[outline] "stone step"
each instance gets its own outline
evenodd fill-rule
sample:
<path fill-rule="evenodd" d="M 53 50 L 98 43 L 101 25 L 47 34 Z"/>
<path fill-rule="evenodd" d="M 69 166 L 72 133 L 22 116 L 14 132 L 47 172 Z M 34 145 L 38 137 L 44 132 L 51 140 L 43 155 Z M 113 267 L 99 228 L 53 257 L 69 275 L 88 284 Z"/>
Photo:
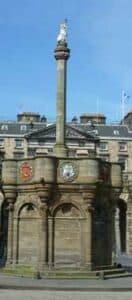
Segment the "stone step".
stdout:
<path fill-rule="evenodd" d="M 117 278 L 130 277 L 132 277 L 132 273 L 126 272 L 122 273 L 114 274 L 110 274 L 104 275 L 104 279 Z"/>
<path fill-rule="evenodd" d="M 122 268 L 115 268 L 117 269 L 104 270 L 104 274 L 107 275 L 112 274 L 116 274 L 120 273 L 121 274 L 126 272 L 126 270 Z"/>

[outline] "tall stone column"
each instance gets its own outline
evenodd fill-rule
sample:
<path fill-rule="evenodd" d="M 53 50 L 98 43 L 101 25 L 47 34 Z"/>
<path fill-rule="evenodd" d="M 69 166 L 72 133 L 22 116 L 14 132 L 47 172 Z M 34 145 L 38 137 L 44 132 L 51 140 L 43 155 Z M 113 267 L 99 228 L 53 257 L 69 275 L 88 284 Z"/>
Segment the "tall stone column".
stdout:
<path fill-rule="evenodd" d="M 54 52 L 55 59 L 57 60 L 57 101 L 56 122 L 56 143 L 54 147 L 54 154 L 59 157 L 63 157 L 67 156 L 67 148 L 65 142 L 66 119 L 66 89 L 67 65 L 67 61 L 70 55 L 70 51 L 68 47 L 67 48 L 66 35 L 66 29 L 64 29 L 64 34 L 62 33 L 60 28 L 60 33 L 58 41 L 57 47 Z M 61 24 L 61 26 L 65 27 L 65 24 Z"/>
<path fill-rule="evenodd" d="M 14 205 L 16 194 L 14 193 L 8 192 L 10 193 L 5 193 L 7 204 L 8 202 L 8 230 L 7 247 L 7 265 L 9 265 L 13 263 L 13 242 L 14 232 L 13 228 L 14 220 Z"/>

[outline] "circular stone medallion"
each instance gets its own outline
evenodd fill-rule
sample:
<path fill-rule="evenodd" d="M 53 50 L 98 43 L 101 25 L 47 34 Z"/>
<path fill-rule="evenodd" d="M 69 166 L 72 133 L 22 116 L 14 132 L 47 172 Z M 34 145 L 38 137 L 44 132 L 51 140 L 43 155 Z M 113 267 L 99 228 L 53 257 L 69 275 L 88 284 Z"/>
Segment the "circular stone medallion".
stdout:
<path fill-rule="evenodd" d="M 66 161 L 68 162 L 64 162 L 60 163 L 60 169 L 59 167 L 60 173 L 60 177 L 61 177 L 66 181 L 71 181 L 75 179 L 76 176 L 77 178 L 78 172 L 78 166 L 73 162 Z"/>
<path fill-rule="evenodd" d="M 24 163 L 20 168 L 20 176 L 22 180 L 30 180 L 32 177 L 32 167 L 26 163 Z"/>

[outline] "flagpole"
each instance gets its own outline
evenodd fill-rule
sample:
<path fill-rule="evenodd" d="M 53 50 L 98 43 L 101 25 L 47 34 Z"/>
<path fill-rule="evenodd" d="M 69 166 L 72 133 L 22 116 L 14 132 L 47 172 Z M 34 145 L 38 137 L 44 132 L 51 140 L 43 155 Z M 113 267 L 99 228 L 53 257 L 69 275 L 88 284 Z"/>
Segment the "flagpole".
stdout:
<path fill-rule="evenodd" d="M 124 99 L 125 101 L 124 95 L 124 91 L 122 91 L 122 95 L 121 104 L 122 118 L 122 123 L 124 126 L 124 122 L 125 108 L 125 103 Z"/>
<path fill-rule="evenodd" d="M 124 91 L 122 91 L 121 105 L 122 115 L 122 124 L 124 124 L 125 110 L 125 101 L 129 99 L 131 97 Z"/>

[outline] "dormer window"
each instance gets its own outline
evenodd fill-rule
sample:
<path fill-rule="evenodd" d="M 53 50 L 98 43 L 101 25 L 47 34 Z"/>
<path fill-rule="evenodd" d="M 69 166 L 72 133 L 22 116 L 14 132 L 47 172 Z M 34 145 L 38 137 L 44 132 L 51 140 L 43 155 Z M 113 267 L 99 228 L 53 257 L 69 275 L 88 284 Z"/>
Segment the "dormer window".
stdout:
<path fill-rule="evenodd" d="M 92 131 L 96 134 L 94 135 L 98 135 L 98 131 L 99 130 L 95 129 Z"/>
<path fill-rule="evenodd" d="M 115 130 L 113 131 L 114 135 L 119 135 L 119 131 L 117 130 Z"/>
<path fill-rule="evenodd" d="M 22 131 L 26 131 L 27 129 L 27 125 L 24 124 L 20 126 L 20 130 Z"/>
<path fill-rule="evenodd" d="M 8 130 L 8 125 L 7 124 L 3 124 L 2 126 L 1 124 L 1 130 Z"/>

